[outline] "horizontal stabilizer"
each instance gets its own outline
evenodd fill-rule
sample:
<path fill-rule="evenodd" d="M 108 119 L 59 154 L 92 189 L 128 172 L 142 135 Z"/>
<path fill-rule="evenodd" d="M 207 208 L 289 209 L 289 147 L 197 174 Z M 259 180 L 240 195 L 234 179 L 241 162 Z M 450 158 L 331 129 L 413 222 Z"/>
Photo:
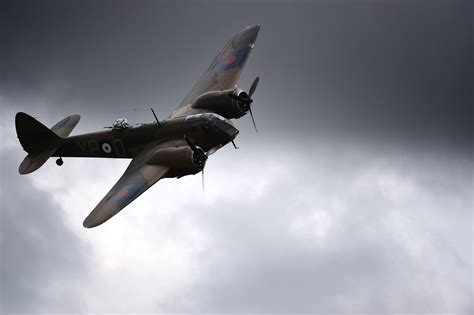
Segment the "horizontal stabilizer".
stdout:
<path fill-rule="evenodd" d="M 72 115 L 65 118 L 54 125 L 51 129 L 51 130 L 59 136 L 64 138 L 65 137 L 69 136 L 69 135 L 78 123 L 80 119 L 80 115 L 75 114 L 77 115 Z"/>
<path fill-rule="evenodd" d="M 32 153 L 28 154 L 20 165 L 19 168 L 19 173 L 23 175 L 28 174 L 33 172 L 42 166 L 56 150 L 56 148 L 54 148 L 54 149 L 38 153 Z"/>

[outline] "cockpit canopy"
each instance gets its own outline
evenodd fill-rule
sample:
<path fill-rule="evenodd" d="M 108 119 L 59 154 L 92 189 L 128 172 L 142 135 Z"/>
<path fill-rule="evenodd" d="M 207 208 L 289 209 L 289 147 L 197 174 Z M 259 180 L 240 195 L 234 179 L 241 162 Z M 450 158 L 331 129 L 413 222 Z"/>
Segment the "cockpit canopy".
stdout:
<path fill-rule="evenodd" d="M 125 118 L 118 118 L 112 125 L 112 129 L 115 130 L 119 130 L 126 129 L 130 127 L 130 124 L 129 124 L 127 119 Z"/>
<path fill-rule="evenodd" d="M 199 113 L 201 114 L 197 114 L 189 115 L 185 117 L 185 121 L 199 120 L 204 119 L 211 122 L 214 122 L 218 120 L 222 121 L 226 121 L 227 120 L 223 117 L 215 113 Z"/>

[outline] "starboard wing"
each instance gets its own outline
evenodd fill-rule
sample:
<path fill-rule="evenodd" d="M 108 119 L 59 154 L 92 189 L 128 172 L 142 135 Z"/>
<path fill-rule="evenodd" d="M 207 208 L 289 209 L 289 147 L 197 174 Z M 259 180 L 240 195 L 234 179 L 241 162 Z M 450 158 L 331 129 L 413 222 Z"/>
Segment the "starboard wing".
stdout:
<path fill-rule="evenodd" d="M 125 172 L 118 181 L 94 209 L 86 218 L 83 223 L 84 227 L 89 228 L 97 226 L 103 223 L 115 215 L 139 196 L 159 180 L 164 177 L 170 168 L 162 165 L 149 165 L 144 158 L 147 152 L 143 153 L 134 158 Z"/>
<path fill-rule="evenodd" d="M 253 47 L 261 25 L 254 25 L 244 29 L 233 37 L 218 54 L 202 76 L 177 108 L 169 117 L 174 117 L 183 116 L 189 114 L 192 109 L 188 105 L 196 98 L 202 94 L 210 91 L 214 91 L 232 89 L 235 85 L 239 77 L 251 50 Z"/>

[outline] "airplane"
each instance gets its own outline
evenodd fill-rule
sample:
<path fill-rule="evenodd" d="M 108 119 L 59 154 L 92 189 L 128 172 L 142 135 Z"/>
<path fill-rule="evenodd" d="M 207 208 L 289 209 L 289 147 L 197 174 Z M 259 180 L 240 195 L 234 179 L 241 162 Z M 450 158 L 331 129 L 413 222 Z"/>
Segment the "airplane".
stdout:
<path fill-rule="evenodd" d="M 232 143 L 236 149 L 234 140 L 240 131 L 230 119 L 237 119 L 249 113 L 256 131 L 257 129 L 251 108 L 252 98 L 260 79 L 256 77 L 247 93 L 235 85 L 254 45 L 260 28 L 259 24 L 247 27 L 232 37 L 218 54 L 198 81 L 174 111 L 165 119 L 160 121 L 151 107 L 156 122 L 130 125 L 126 119 L 119 119 L 107 130 L 72 136 L 68 136 L 80 120 L 80 115 L 71 115 L 58 122 L 50 129 L 28 114 L 21 112 L 16 113 L 15 122 L 18 139 L 24 150 L 28 153 L 19 167 L 19 174 L 29 174 L 41 167 L 50 157 L 57 157 L 56 164 L 61 167 L 64 157 L 120 158 L 132 159 L 124 173 L 112 188 L 85 219 L 82 225 L 86 228 L 92 228 L 106 222 L 162 178 L 178 178 L 203 172 L 208 157 L 226 144 Z"/>

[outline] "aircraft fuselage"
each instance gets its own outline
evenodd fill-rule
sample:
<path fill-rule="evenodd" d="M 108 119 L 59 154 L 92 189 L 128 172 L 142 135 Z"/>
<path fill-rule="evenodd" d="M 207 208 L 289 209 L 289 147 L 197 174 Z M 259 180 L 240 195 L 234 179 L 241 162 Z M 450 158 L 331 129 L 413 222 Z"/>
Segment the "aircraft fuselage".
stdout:
<path fill-rule="evenodd" d="M 52 156 L 63 157 L 132 158 L 140 152 L 146 147 L 152 145 L 157 146 L 162 143 L 175 141 L 177 146 L 182 146 L 187 144 L 183 141 L 185 135 L 194 142 L 199 144 L 202 149 L 206 152 L 214 148 L 218 149 L 234 139 L 239 132 L 230 121 L 216 114 L 210 113 L 199 114 L 165 120 L 158 123 L 151 123 L 135 125 L 122 129 L 113 129 L 73 136 L 67 138 L 56 151 Z"/>

